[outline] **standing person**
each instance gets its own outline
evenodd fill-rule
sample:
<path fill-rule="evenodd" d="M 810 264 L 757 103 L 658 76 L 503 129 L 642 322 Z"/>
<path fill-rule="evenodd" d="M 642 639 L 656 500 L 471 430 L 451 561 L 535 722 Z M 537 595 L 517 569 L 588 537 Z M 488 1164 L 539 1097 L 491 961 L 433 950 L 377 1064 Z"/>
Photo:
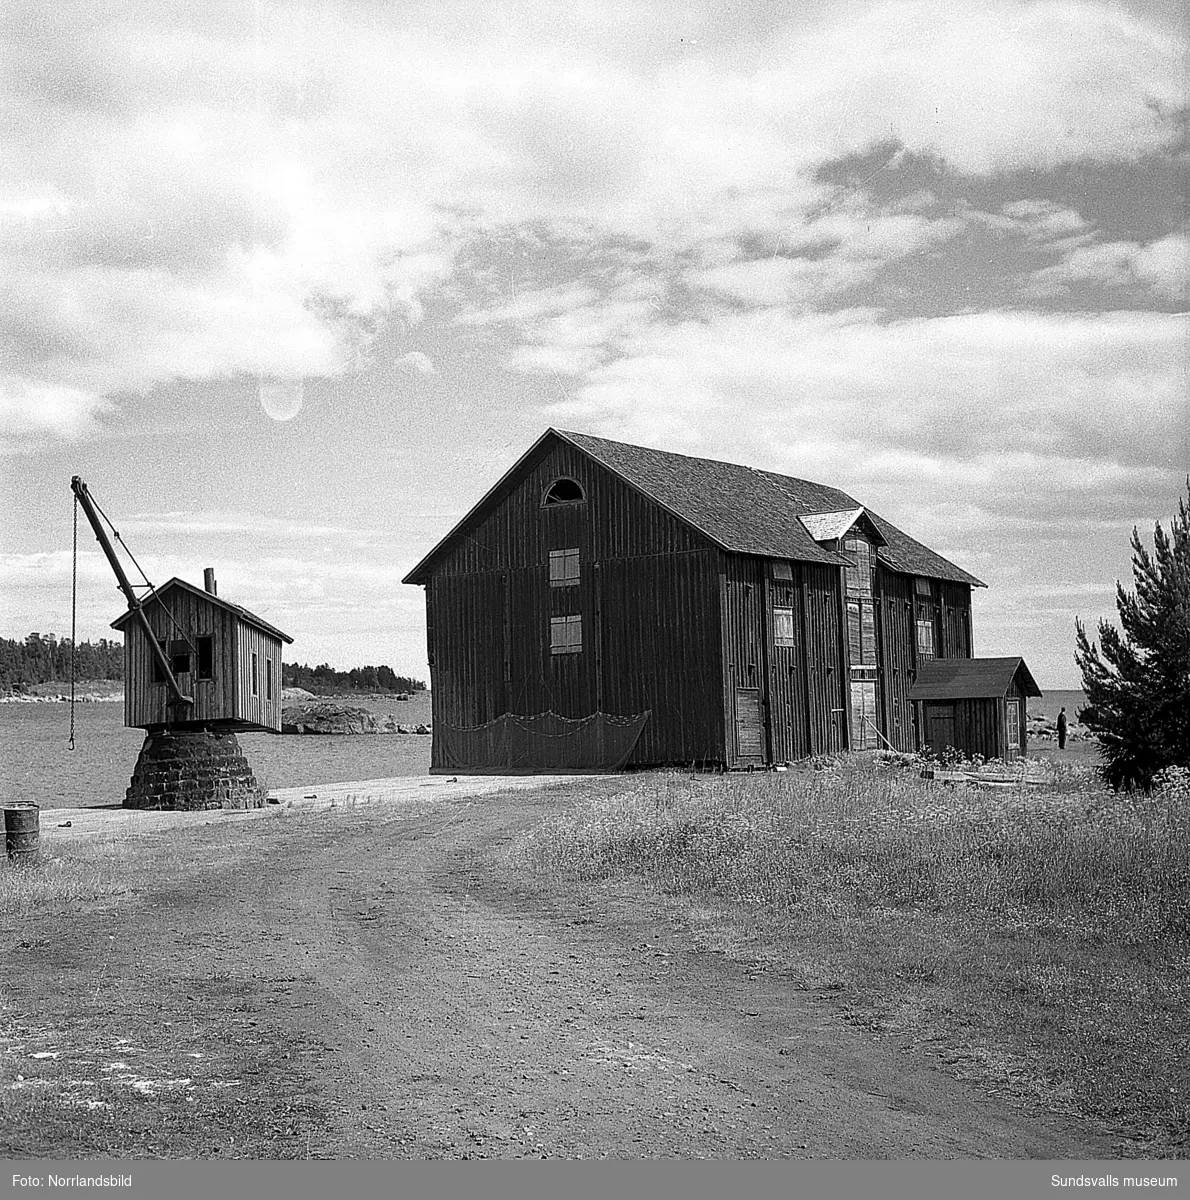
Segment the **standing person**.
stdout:
<path fill-rule="evenodd" d="M 1065 708 L 1063 706 L 1057 718 L 1057 728 L 1058 746 L 1059 750 L 1064 750 L 1066 746 L 1067 734 L 1067 725 L 1068 725 Z"/>

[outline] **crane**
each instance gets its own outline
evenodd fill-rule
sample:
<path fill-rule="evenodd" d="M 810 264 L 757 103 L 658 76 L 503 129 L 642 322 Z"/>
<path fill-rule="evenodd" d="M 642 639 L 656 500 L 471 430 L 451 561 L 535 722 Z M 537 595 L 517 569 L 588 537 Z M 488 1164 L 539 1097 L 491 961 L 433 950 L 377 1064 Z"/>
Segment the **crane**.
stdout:
<path fill-rule="evenodd" d="M 145 631 L 150 648 L 172 694 L 170 705 L 178 719 L 195 700 L 184 693 L 173 671 L 169 658 L 153 630 L 143 606 L 125 572 L 100 520 L 100 511 L 91 496 L 86 484 L 80 476 L 74 475 L 71 481 L 71 487 L 77 502 L 85 514 L 127 600 L 129 608 Z"/>

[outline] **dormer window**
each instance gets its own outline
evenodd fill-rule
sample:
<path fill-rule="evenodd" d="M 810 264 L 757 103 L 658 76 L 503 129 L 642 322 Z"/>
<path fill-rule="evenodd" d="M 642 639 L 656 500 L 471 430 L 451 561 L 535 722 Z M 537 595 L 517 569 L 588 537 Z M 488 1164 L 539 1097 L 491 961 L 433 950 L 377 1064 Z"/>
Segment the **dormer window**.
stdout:
<path fill-rule="evenodd" d="M 581 485 L 572 478 L 564 477 L 556 480 L 547 490 L 543 499 L 543 506 L 580 503 L 585 501 L 585 493 Z"/>

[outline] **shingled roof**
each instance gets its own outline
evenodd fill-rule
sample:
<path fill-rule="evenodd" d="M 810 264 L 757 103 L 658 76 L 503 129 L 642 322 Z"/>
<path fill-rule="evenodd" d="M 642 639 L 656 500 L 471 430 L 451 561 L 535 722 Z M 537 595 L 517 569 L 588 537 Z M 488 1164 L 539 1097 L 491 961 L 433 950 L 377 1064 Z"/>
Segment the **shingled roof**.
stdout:
<path fill-rule="evenodd" d="M 915 680 L 908 694 L 910 700 L 941 700 L 1003 698 L 1019 672 L 1021 688 L 1026 696 L 1038 696 L 1042 694 L 1022 658 L 1018 657 L 966 659 L 957 658 L 925 660 L 919 663 Z"/>
<path fill-rule="evenodd" d="M 742 465 L 663 451 L 572 432 L 549 429 L 404 579 L 406 583 L 424 583 L 430 563 L 447 543 L 469 526 L 512 486 L 522 470 L 553 437 L 568 443 L 724 549 L 735 553 L 837 565 L 849 564 L 849 559 L 817 542 L 802 519 L 860 510 L 885 541 L 878 549 L 879 562 L 894 571 L 982 587 L 986 585 L 875 514 L 839 489 Z"/>
<path fill-rule="evenodd" d="M 284 641 L 291 645 L 294 639 L 241 606 L 235 604 L 177 577 L 173 577 L 141 598 L 141 607 L 147 610 L 152 601 L 161 597 L 167 592 L 175 588 L 180 588 L 196 595 L 216 606 L 233 613 L 242 621 Z M 133 619 L 133 610 L 128 610 L 111 623 L 111 628 L 121 630 Z"/>
<path fill-rule="evenodd" d="M 859 509 L 864 506 L 839 489 L 750 467 L 631 445 L 578 433 L 552 430 L 558 436 L 581 450 L 722 546 L 734 552 L 801 561 L 840 563 L 844 559 L 816 543 L 800 518 Z M 879 560 L 894 571 L 983 587 L 983 583 L 865 507 L 864 511 L 887 542 L 879 551 Z"/>

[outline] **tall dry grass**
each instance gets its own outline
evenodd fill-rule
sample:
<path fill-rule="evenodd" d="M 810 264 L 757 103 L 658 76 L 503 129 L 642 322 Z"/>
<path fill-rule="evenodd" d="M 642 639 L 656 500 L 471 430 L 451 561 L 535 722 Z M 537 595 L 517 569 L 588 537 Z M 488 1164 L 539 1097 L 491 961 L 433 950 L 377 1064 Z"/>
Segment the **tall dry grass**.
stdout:
<path fill-rule="evenodd" d="M 511 852 L 517 870 L 561 884 L 629 880 L 684 904 L 701 922 L 699 937 L 735 954 L 777 962 L 807 987 L 837 987 L 851 1011 L 877 1027 L 899 1029 L 946 1046 L 1006 1087 L 1035 1094 L 1127 1130 L 1138 1153 L 1183 1153 L 1190 1128 L 1190 1004 L 1190 778 L 1184 774 L 1153 795 L 1118 795 L 1105 789 L 1090 768 L 1055 764 L 1043 788 L 1024 783 L 1001 791 L 926 782 L 906 759 L 853 758 L 826 770 L 718 777 L 650 775 L 631 780 L 614 793 L 581 801 L 520 840 Z"/>
<path fill-rule="evenodd" d="M 68 910 L 86 903 L 103 900 L 126 893 L 134 874 L 144 864 L 147 848 L 144 837 L 119 836 L 81 839 L 47 844 L 44 839 L 38 860 L 34 865 L 14 866 L 0 858 L 0 917 L 25 919 Z"/>

